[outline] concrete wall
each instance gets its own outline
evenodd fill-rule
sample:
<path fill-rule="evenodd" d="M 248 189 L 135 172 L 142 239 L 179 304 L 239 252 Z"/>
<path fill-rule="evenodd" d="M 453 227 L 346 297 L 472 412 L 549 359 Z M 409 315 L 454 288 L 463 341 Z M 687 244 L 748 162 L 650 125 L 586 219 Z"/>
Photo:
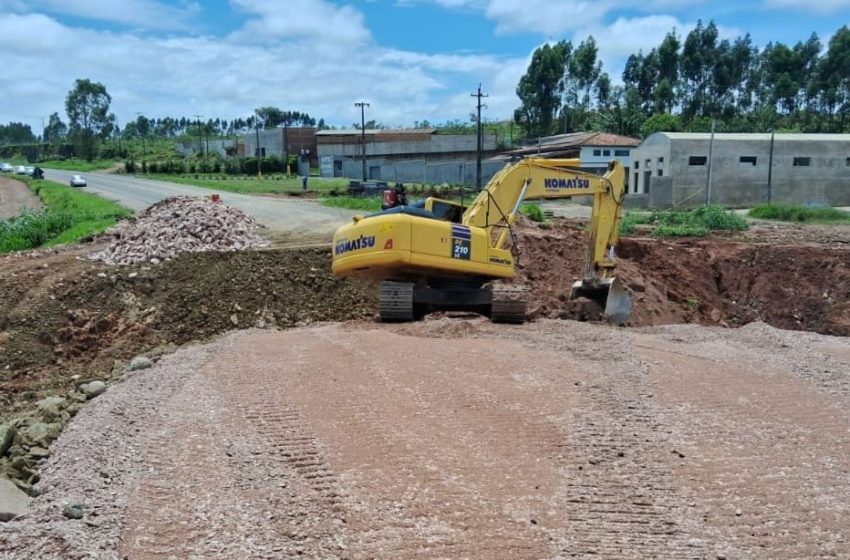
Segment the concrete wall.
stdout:
<path fill-rule="evenodd" d="M 476 167 L 476 161 L 460 160 L 441 163 L 434 163 L 423 160 L 398 161 L 374 160 L 367 160 L 367 171 L 369 179 L 393 182 L 397 181 L 436 184 L 446 183 L 453 185 L 463 184 L 471 186 L 475 185 Z M 362 173 L 362 162 L 353 160 L 343 160 L 342 167 L 343 176 L 359 178 Z M 499 162 L 482 162 L 482 184 L 486 184 L 489 179 L 506 164 Z"/>
<path fill-rule="evenodd" d="M 846 141 L 807 139 L 802 135 L 793 135 L 793 139 L 783 139 L 778 134 L 774 140 L 771 185 L 773 202 L 821 206 L 850 206 L 850 136 Z M 684 138 L 665 142 L 655 142 L 640 146 L 632 154 L 635 166 L 630 173 L 629 192 L 649 193 L 651 206 L 691 206 L 705 203 L 707 199 L 709 140 Z M 712 203 L 733 207 L 751 206 L 768 200 L 768 173 L 770 157 L 770 135 L 759 134 L 750 139 L 715 140 L 711 162 L 710 198 Z M 810 157 L 810 166 L 794 166 L 794 158 Z M 707 158 L 705 165 L 693 165 L 688 162 L 692 156 Z M 647 191 L 646 170 L 652 172 Z M 755 165 L 751 160 L 745 161 L 741 158 L 755 158 Z M 658 177 L 659 168 L 663 175 Z"/>
<path fill-rule="evenodd" d="M 475 135 L 435 135 L 421 135 L 423 139 L 385 142 L 379 141 L 380 135 L 374 136 L 379 139 L 370 143 L 368 135 L 365 146 L 367 159 L 385 156 L 414 155 L 432 154 L 436 156 L 440 154 L 450 154 L 457 158 L 457 153 L 464 153 L 475 152 L 478 146 Z M 362 156 L 361 143 L 323 143 L 320 137 L 317 147 L 319 158 L 326 156 L 357 158 Z M 485 152 L 494 152 L 497 147 L 495 134 L 484 135 L 483 148 Z"/>
<path fill-rule="evenodd" d="M 236 149 L 236 142 L 232 140 L 209 140 L 209 153 L 218 153 L 222 158 L 227 157 L 226 148 Z M 190 141 L 186 142 L 175 142 L 175 151 L 184 156 L 190 156 L 196 153 L 200 153 L 199 148 L 199 143 L 196 141 Z M 202 146 L 203 151 L 208 148 L 205 141 Z"/>

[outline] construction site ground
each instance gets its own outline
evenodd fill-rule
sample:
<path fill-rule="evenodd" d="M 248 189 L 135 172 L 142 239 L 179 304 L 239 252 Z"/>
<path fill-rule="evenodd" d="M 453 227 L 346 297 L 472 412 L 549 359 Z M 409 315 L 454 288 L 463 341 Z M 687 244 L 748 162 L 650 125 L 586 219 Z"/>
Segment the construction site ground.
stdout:
<path fill-rule="evenodd" d="M 557 221 L 546 227 L 523 222 L 518 235 L 521 279 L 533 289 L 532 322 L 518 326 L 495 325 L 477 316 L 442 313 L 415 324 L 383 325 L 375 321 L 375 285 L 333 279 L 327 247 L 287 248 L 185 255 L 163 263 L 114 267 L 84 259 L 99 243 L 0 257 L 0 423 L 30 410 L 44 396 L 63 393 L 83 379 L 106 380 L 107 392 L 87 403 L 53 443 L 39 468 L 38 493 L 25 517 L 0 525 L 0 558 L 217 558 L 746 558 L 759 559 L 850 558 L 850 283 L 850 231 L 841 227 L 756 224 L 750 231 L 698 240 L 656 240 L 641 232 L 622 241 L 619 274 L 635 303 L 630 325 L 616 327 L 597 322 L 599 311 L 591 302 L 568 300 L 569 286 L 581 274 L 586 234 L 582 222 Z M 138 353 L 154 357 L 155 367 L 125 374 L 127 361 Z M 82 505 L 83 519 L 69 519 L 63 512 L 68 504 Z"/>

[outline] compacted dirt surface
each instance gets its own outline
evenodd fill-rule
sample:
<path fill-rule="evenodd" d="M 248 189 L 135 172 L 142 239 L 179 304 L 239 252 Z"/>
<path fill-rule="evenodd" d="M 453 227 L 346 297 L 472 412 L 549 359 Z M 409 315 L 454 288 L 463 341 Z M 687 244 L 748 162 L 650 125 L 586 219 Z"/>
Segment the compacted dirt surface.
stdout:
<path fill-rule="evenodd" d="M 0 219 L 7 219 L 16 217 L 25 211 L 36 211 L 41 209 L 43 205 L 38 197 L 28 189 L 24 183 L 3 177 L 0 177 Z"/>
<path fill-rule="evenodd" d="M 7 523 L 0 535 L 0 550 L 9 558 L 537 558 L 850 558 L 850 431 L 850 347 L 844 338 L 782 331 L 758 322 L 736 330 L 687 326 L 623 329 L 594 324 L 546 320 L 522 327 L 497 326 L 480 319 L 442 318 L 414 325 L 384 327 L 369 323 L 330 324 L 284 331 L 244 331 L 164 357 L 155 368 L 134 373 L 82 410 L 56 443 L 43 469 L 43 492 L 24 519 Z M 69 503 L 82 505 L 83 520 L 65 519 L 61 510 Z"/>
<path fill-rule="evenodd" d="M 633 314 L 624 328 L 599 323 L 600 308 L 590 300 L 568 300 L 570 286 L 582 273 L 586 242 L 585 222 L 557 220 L 543 226 L 521 221 L 516 228 L 519 280 L 531 288 L 530 322 L 520 326 L 495 325 L 474 315 L 441 314 L 412 325 L 377 324 L 374 284 L 334 279 L 327 246 L 280 247 L 235 252 L 181 254 L 170 260 L 115 267 L 89 259 L 109 241 L 104 237 L 74 246 L 0 256 L 0 474 L 33 496 L 27 514 L 0 525 L 0 560 L 58 559 L 501 558 L 850 559 L 850 233 L 843 227 L 755 224 L 746 232 L 683 240 L 658 240 L 643 232 L 621 240 L 618 273 L 633 301 Z"/>

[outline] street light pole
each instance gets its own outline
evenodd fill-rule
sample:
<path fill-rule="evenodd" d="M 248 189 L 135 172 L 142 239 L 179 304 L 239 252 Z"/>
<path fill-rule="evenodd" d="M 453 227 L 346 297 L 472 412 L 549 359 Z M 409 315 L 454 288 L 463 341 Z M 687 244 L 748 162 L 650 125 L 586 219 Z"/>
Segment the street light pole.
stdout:
<path fill-rule="evenodd" d="M 258 178 L 262 177 L 261 172 L 261 159 L 260 161 L 261 153 L 259 131 L 259 115 L 255 110 L 255 124 L 256 142 L 255 155 L 257 162 L 257 174 Z"/>
<path fill-rule="evenodd" d="M 367 181 L 366 153 L 365 142 L 365 107 L 369 107 L 371 105 L 366 102 L 356 102 L 354 105 L 361 108 L 361 136 L 362 158 L 362 180 Z"/>

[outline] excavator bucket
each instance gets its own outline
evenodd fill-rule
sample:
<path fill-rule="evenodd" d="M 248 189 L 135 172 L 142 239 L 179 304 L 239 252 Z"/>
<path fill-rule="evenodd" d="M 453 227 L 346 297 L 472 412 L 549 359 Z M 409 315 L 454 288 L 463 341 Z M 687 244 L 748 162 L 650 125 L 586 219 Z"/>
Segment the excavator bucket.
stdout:
<path fill-rule="evenodd" d="M 579 281 L 573 285 L 570 296 L 571 300 L 582 295 L 596 302 L 604 308 L 603 319 L 610 323 L 620 325 L 625 323 L 629 319 L 631 308 L 631 300 L 629 295 L 625 290 L 621 282 L 616 278 L 606 279 L 596 284 Z"/>

